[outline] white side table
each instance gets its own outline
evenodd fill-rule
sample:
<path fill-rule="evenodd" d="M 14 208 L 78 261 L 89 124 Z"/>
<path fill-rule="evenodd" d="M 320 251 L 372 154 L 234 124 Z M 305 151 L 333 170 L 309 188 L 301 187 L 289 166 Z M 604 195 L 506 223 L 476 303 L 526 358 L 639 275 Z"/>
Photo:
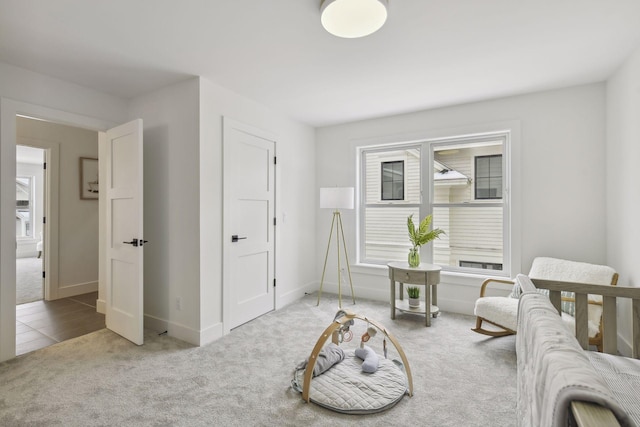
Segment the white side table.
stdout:
<path fill-rule="evenodd" d="M 421 263 L 418 267 L 412 268 L 405 262 L 393 262 L 388 263 L 390 283 L 391 319 L 395 319 L 396 309 L 404 312 L 424 314 L 426 319 L 425 323 L 427 327 L 431 327 L 431 316 L 436 317 L 440 310 L 437 306 L 437 285 L 439 284 L 441 267 L 436 265 L 425 263 Z M 404 300 L 403 287 L 404 283 L 408 284 L 425 286 L 425 301 L 420 303 L 420 307 L 409 307 L 408 301 Z M 396 299 L 396 282 L 400 283 L 399 294 L 399 299 Z"/>

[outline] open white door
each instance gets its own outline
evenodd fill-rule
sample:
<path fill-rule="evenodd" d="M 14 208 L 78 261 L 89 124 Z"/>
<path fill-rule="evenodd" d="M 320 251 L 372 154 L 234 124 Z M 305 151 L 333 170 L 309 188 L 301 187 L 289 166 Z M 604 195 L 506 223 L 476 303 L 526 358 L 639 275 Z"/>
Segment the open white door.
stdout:
<path fill-rule="evenodd" d="M 109 130 L 105 133 L 100 133 L 100 145 L 104 144 L 101 150 L 100 167 L 105 168 L 104 183 L 100 181 L 100 192 L 105 192 L 105 265 L 105 279 L 106 327 L 138 345 L 143 345 L 143 256 L 144 252 L 143 227 L 143 128 L 141 118 Z"/>
<path fill-rule="evenodd" d="M 224 314 L 225 330 L 227 331 L 275 309 L 275 223 L 275 139 L 265 132 L 224 118 L 223 135 L 224 164 L 223 169 L 224 211 L 224 263 L 223 274 Z"/>

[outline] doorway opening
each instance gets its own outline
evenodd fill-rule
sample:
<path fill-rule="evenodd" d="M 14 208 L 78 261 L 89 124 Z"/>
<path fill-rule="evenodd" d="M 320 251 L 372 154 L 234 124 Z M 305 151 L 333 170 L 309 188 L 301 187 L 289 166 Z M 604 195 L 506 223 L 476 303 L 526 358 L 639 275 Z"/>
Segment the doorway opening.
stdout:
<path fill-rule="evenodd" d="M 82 159 L 94 159 L 97 166 L 98 148 L 98 132 L 21 116 L 16 116 L 16 356 L 100 329 L 105 328 L 105 315 L 97 312 L 98 286 L 98 198 L 88 199 L 81 196 Z"/>
<path fill-rule="evenodd" d="M 44 296 L 44 281 L 42 276 L 43 266 L 43 231 L 45 176 L 43 167 L 45 162 L 45 150 L 40 148 L 22 145 L 16 145 L 16 211 L 15 215 L 16 227 L 16 305 L 42 300 Z"/>

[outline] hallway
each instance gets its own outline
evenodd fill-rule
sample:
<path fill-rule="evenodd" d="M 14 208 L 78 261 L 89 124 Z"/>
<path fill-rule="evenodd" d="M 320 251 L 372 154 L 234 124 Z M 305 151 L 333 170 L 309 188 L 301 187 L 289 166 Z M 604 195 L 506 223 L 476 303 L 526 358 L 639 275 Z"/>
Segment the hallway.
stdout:
<path fill-rule="evenodd" d="M 16 306 L 16 355 L 24 354 L 72 338 L 76 337 L 105 328 L 105 315 L 96 312 L 97 292 L 53 301 L 46 301 L 42 300 Z"/>

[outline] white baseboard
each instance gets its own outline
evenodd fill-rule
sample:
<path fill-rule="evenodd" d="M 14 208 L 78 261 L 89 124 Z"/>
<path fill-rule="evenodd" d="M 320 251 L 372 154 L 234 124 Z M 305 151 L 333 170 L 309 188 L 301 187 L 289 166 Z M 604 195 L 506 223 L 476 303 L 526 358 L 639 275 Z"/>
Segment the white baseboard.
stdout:
<path fill-rule="evenodd" d="M 96 310 L 97 312 L 102 314 L 106 314 L 106 301 L 101 299 L 100 299 L 97 300 Z"/>
<path fill-rule="evenodd" d="M 98 281 L 91 282 L 77 284 L 64 286 L 62 287 L 58 287 L 58 299 L 62 298 L 66 298 L 75 296 L 98 291 Z"/>
<path fill-rule="evenodd" d="M 167 334 L 172 337 L 196 346 L 201 346 L 214 341 L 223 336 L 223 327 L 221 323 L 213 325 L 204 329 L 203 331 L 199 331 L 181 324 L 146 314 L 144 316 L 144 327 L 160 333 L 167 331 Z"/>
<path fill-rule="evenodd" d="M 204 329 L 200 332 L 199 345 L 202 346 L 210 343 L 222 337 L 224 333 L 223 323 L 218 323 Z"/>
<path fill-rule="evenodd" d="M 475 299 L 471 300 L 467 300 L 455 299 L 443 297 L 442 292 L 438 292 L 438 306 L 440 310 L 448 312 L 460 314 L 473 315 L 475 303 Z M 358 298 L 362 298 L 384 302 L 389 302 L 391 292 L 387 289 L 374 288 L 354 287 L 355 300 L 357 305 Z M 338 290 L 337 284 L 327 283 L 325 282 L 323 286 L 323 293 L 338 295 Z M 343 284 L 342 289 L 342 301 L 351 302 L 351 290 L 347 284 L 347 289 Z M 310 292 L 316 292 L 320 288 L 317 282 Z"/>
<path fill-rule="evenodd" d="M 144 328 L 152 330 L 160 333 L 168 331 L 169 322 L 163 319 L 162 319 L 146 314 L 144 316 Z"/>
<path fill-rule="evenodd" d="M 276 304 L 276 311 L 302 298 L 305 294 L 315 292 L 317 289 L 318 284 L 313 282 L 307 284 L 292 291 L 282 294 L 283 295 L 278 294 Z"/>

